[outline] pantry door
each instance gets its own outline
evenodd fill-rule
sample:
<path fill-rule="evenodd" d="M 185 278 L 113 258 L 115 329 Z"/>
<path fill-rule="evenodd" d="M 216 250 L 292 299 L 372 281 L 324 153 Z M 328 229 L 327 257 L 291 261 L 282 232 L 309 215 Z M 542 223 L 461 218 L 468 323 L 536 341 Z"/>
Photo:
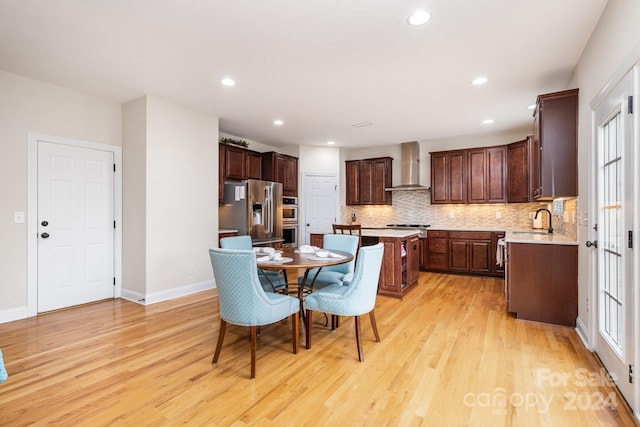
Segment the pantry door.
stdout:
<path fill-rule="evenodd" d="M 114 297 L 114 152 L 67 145 L 40 140 L 37 144 L 37 302 L 38 313 Z"/>
<path fill-rule="evenodd" d="M 337 176 L 332 174 L 309 174 L 304 177 L 305 198 L 304 209 L 304 244 L 310 244 L 309 237 L 311 233 L 321 233 L 332 232 L 332 224 L 337 222 L 337 209 L 338 201 Z"/>
<path fill-rule="evenodd" d="M 596 352 L 627 401 L 632 405 L 636 400 L 631 374 L 635 351 L 634 347 L 638 332 L 634 330 L 634 316 L 638 308 L 633 305 L 633 285 L 634 281 L 633 248 L 634 178 L 634 165 L 633 70 L 603 99 L 595 112 L 596 140 L 596 179 L 597 221 L 592 230 L 597 237 L 597 243 L 589 242 L 597 251 L 597 327 Z"/>

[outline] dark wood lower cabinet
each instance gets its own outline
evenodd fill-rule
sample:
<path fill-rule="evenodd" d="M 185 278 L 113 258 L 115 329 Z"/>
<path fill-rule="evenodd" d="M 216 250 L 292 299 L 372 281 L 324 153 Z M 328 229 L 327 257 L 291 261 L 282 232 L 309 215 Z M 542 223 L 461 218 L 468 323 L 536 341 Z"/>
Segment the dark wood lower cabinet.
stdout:
<path fill-rule="evenodd" d="M 447 258 L 448 250 L 448 244 L 447 240 L 448 232 L 443 230 L 429 230 L 427 233 L 427 270 L 432 271 L 446 271 L 448 268 L 448 262 Z"/>
<path fill-rule="evenodd" d="M 504 232 L 480 231 L 459 231 L 429 230 L 427 236 L 426 271 L 435 271 L 500 277 L 504 276 L 504 268 L 496 266 L 497 239 L 504 236 Z"/>
<path fill-rule="evenodd" d="M 575 326 L 578 307 L 577 303 L 578 249 L 575 245 L 507 243 L 507 276 L 506 285 L 507 307 L 509 311 L 514 313 L 520 319 L 570 326 Z"/>

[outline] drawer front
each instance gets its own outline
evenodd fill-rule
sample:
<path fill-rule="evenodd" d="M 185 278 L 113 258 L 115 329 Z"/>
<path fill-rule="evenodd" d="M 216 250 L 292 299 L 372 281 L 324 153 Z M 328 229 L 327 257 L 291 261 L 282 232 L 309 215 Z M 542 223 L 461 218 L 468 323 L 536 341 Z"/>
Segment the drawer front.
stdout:
<path fill-rule="evenodd" d="M 428 256 L 427 269 L 440 269 L 444 270 L 447 269 L 447 259 L 446 254 L 439 254 L 430 253 Z"/>
<path fill-rule="evenodd" d="M 460 239 L 481 240 L 491 240 L 491 232 L 473 231 L 449 231 L 449 238 L 454 239 Z"/>
<path fill-rule="evenodd" d="M 430 238 L 446 238 L 447 236 L 447 231 L 439 230 L 428 230 L 427 232 L 427 236 Z"/>
<path fill-rule="evenodd" d="M 428 245 L 428 252 L 431 253 L 435 253 L 446 254 L 447 250 L 447 241 L 446 239 L 438 238 L 429 238 L 427 239 Z"/>

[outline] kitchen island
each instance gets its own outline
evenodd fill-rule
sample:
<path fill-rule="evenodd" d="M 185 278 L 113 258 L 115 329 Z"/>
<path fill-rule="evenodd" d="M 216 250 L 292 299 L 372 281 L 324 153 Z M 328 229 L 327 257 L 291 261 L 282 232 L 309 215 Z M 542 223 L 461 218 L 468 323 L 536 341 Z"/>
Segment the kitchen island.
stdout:
<path fill-rule="evenodd" d="M 384 245 L 384 252 L 379 281 L 378 294 L 401 299 L 418 284 L 419 266 L 419 230 L 412 229 L 402 230 L 383 228 L 362 228 L 362 242 L 364 246 L 377 244 L 381 241 Z M 310 238 L 311 244 L 320 247 L 324 233 L 311 233 Z"/>
<path fill-rule="evenodd" d="M 379 281 L 378 294 L 401 299 L 418 284 L 419 266 L 419 231 L 414 230 L 381 229 L 363 228 L 362 233 L 363 245 L 371 245 L 380 242 L 384 243 L 384 256 Z"/>

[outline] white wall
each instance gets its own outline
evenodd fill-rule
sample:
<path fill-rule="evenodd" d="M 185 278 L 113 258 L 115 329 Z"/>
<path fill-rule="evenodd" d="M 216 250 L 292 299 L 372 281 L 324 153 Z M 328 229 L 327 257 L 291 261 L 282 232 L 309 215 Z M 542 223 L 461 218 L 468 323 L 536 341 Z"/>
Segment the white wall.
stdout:
<path fill-rule="evenodd" d="M 2 199 L 0 206 L 0 235 L 2 239 L 0 246 L 0 269 L 2 276 L 0 303 L 0 321 L 13 320 L 12 314 L 25 309 L 27 302 L 27 224 L 14 224 L 14 211 L 27 211 L 27 144 L 28 132 L 32 132 L 117 146 L 121 146 L 121 108 L 119 103 L 73 91 L 0 71 L 0 143 L 3 154 L 0 158 L 0 195 Z"/>
<path fill-rule="evenodd" d="M 147 97 L 142 97 L 122 105 L 123 181 L 123 262 L 122 288 L 129 291 L 134 291 L 142 298 L 146 289 L 146 265 L 144 261 L 146 256 L 146 227 L 147 201 L 146 190 L 147 182 L 146 178 L 147 170 L 146 160 L 147 122 Z"/>
<path fill-rule="evenodd" d="M 637 21 L 640 16 L 640 2 L 627 0 L 610 0 L 585 49 L 574 72 L 568 88 L 579 87 L 579 142 L 578 146 L 579 174 L 579 194 L 578 211 L 584 214 L 588 213 L 589 218 L 594 219 L 595 212 L 588 212 L 591 204 L 589 193 L 590 176 L 588 167 L 591 163 L 591 111 L 589 104 L 605 86 L 611 77 L 632 52 L 640 46 L 640 26 Z M 594 326 L 590 324 L 587 308 L 587 301 L 589 286 L 589 269 L 591 253 L 584 245 L 585 241 L 593 238 L 592 221 L 578 226 L 579 252 L 579 308 L 578 313 L 579 321 L 583 323 L 587 331 Z"/>
<path fill-rule="evenodd" d="M 207 248 L 217 245 L 218 201 L 218 118 L 208 114 L 190 109 L 156 97 L 146 96 L 126 104 L 123 108 L 123 154 L 125 169 L 124 219 L 126 232 L 124 238 L 123 295 L 138 300 L 143 298 L 150 303 L 213 286 L 213 278 Z"/>
<path fill-rule="evenodd" d="M 158 98 L 147 97 L 147 217 L 146 226 L 147 248 L 147 294 L 160 292 L 176 287 L 194 284 L 213 279 L 208 250 L 211 246 L 217 246 L 218 202 L 218 121 L 217 117 L 180 106 Z M 188 274 L 189 265 L 195 269 L 194 274 Z"/>

